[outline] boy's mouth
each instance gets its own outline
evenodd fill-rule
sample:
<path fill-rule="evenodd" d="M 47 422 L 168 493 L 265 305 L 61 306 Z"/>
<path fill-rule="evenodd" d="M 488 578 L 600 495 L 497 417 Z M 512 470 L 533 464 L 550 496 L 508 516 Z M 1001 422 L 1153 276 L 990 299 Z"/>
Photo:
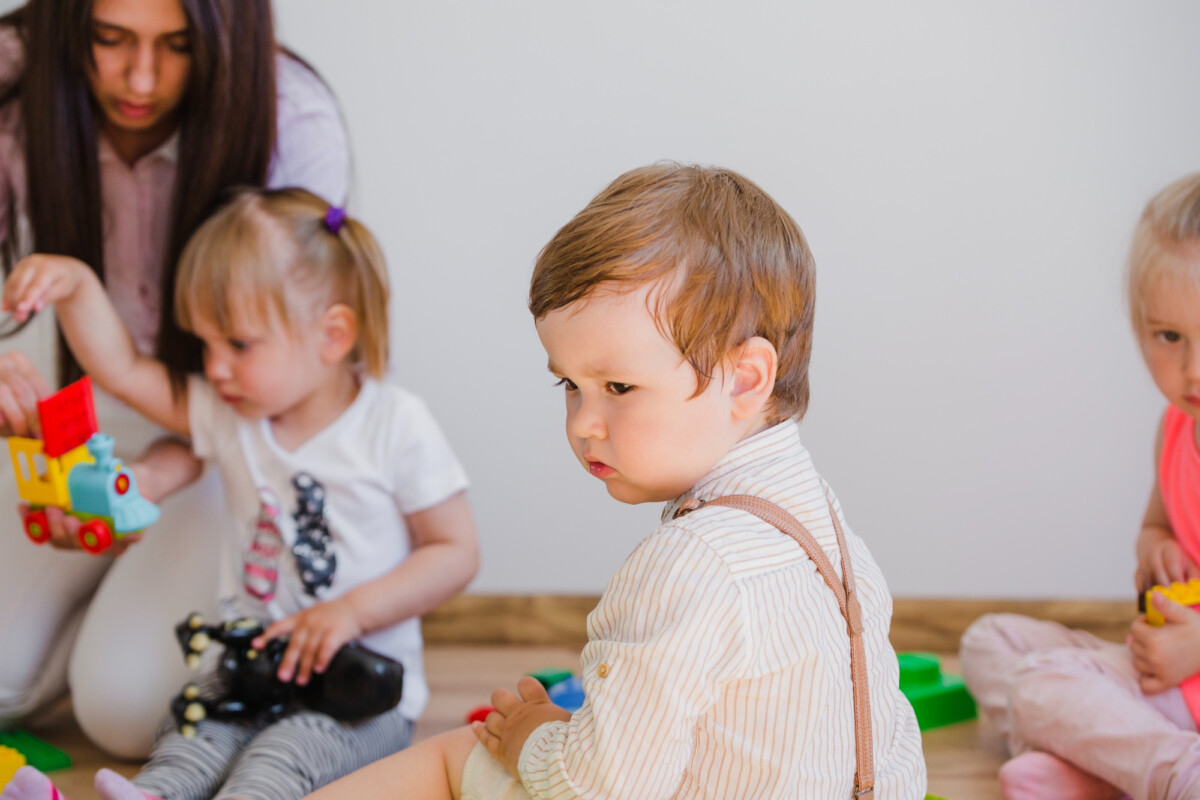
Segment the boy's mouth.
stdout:
<path fill-rule="evenodd" d="M 589 472 L 596 477 L 603 479 L 615 474 L 615 469 L 602 462 L 589 459 L 587 461 Z"/>

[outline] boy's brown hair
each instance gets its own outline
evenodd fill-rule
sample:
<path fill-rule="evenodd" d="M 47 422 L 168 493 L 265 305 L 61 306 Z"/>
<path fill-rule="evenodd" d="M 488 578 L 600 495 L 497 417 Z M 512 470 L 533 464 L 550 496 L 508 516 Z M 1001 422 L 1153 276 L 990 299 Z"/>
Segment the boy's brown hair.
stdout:
<path fill-rule="evenodd" d="M 737 173 L 721 168 L 662 163 L 627 171 L 608 186 L 554 236 L 539 254 L 531 283 L 529 307 L 536 319 L 587 297 L 606 284 L 623 284 L 617 292 L 663 279 L 665 291 L 652 293 L 657 306 L 650 309 L 664 335 L 673 341 L 698 374 L 698 392 L 703 391 L 730 350 L 754 335 L 767 339 L 778 352 L 778 372 L 768 414 L 769 422 L 803 418 L 809 400 L 809 368 L 815 301 L 815 263 L 802 231 L 792 218 L 760 187 Z"/>

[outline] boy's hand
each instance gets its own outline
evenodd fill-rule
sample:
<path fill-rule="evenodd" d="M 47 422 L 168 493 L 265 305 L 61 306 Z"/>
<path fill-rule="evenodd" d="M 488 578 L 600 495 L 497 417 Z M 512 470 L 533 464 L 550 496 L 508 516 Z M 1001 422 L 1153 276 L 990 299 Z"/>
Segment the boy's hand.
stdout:
<path fill-rule="evenodd" d="M 491 696 L 492 705 L 496 710 L 489 714 L 484 722 L 474 722 L 471 727 L 476 736 L 493 757 L 497 759 L 516 780 L 521 780 L 518 770 L 518 764 L 521 752 L 526 740 L 536 728 L 545 723 L 555 721 L 570 721 L 571 713 L 551 702 L 545 689 L 536 678 L 525 676 L 517 683 L 519 697 L 504 689 L 497 689 Z"/>
<path fill-rule="evenodd" d="M 42 254 L 34 254 L 20 260 L 5 283 L 3 296 L 0 300 L 0 310 L 8 311 L 19 321 L 25 321 L 35 312 L 71 296 L 82 281 L 92 272 L 84 263 L 72 257 Z"/>
<path fill-rule="evenodd" d="M 1192 561 L 1173 537 L 1165 537 L 1151 544 L 1141 556 L 1135 574 L 1135 583 L 1139 591 L 1145 591 L 1155 585 L 1167 585 L 1173 582 L 1186 582 L 1193 578 L 1200 578 L 1200 568 Z"/>
<path fill-rule="evenodd" d="M 262 649 L 270 639 L 290 633 L 290 640 L 277 672 L 278 679 L 285 682 L 291 681 L 294 675 L 296 684 L 302 686 L 308 683 L 313 672 L 323 673 L 338 650 L 345 644 L 362 636 L 364 632 L 350 604 L 343 597 L 330 601 L 319 603 L 300 612 L 273 623 L 251 643 L 255 648 Z"/>
<path fill-rule="evenodd" d="M 1149 625 L 1143 616 L 1133 623 L 1128 641 L 1133 659 L 1133 665 L 1140 675 L 1139 683 L 1143 692 L 1148 694 L 1157 693 L 1179 685 L 1183 680 L 1200 672 L 1200 614 L 1155 592 L 1150 599 L 1166 622 L 1160 627 Z"/>

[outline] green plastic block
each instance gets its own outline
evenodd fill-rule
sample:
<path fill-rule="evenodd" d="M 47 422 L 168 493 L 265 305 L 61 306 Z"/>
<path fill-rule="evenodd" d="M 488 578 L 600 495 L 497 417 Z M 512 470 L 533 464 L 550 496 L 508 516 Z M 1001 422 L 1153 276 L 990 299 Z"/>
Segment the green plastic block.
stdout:
<path fill-rule="evenodd" d="M 900 669 L 900 688 L 914 709 L 921 731 L 975 718 L 977 713 L 975 704 L 960 677 L 941 673 L 940 661 L 935 655 L 927 653 L 902 653 L 898 655 Z"/>
<path fill-rule="evenodd" d="M 0 744 L 16 750 L 26 757 L 28 764 L 43 772 L 47 772 L 70 767 L 72 762 L 67 754 L 33 735 L 21 730 L 0 731 Z"/>
<path fill-rule="evenodd" d="M 547 668 L 535 671 L 526 674 L 536 678 L 547 689 L 556 684 L 573 677 L 574 673 L 570 670 L 554 668 Z"/>

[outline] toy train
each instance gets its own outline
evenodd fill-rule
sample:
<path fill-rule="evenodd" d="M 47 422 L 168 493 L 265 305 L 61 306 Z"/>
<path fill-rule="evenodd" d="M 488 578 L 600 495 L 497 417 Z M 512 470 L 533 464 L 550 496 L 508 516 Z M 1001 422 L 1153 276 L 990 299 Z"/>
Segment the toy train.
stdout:
<path fill-rule="evenodd" d="M 116 539 L 139 532 L 159 519 L 159 508 L 139 494 L 134 476 L 113 455 L 113 438 L 98 431 L 90 379 L 85 377 L 38 403 L 38 412 L 44 439 L 13 437 L 8 440 L 19 495 L 30 507 L 23 520 L 25 533 L 34 543 L 43 544 L 50 536 L 46 507 L 54 506 L 83 521 L 78 536 L 83 549 L 94 554 L 104 553 Z"/>
<path fill-rule="evenodd" d="M 196 725 L 203 719 L 235 720 L 260 718 L 272 721 L 299 707 L 320 712 L 342 721 L 356 721 L 380 714 L 395 707 L 402 697 L 403 667 L 401 663 L 355 643 L 347 644 L 340 648 L 323 673 L 313 673 L 309 683 L 303 686 L 278 680 L 276 673 L 288 643 L 287 638 L 272 638 L 261 651 L 253 648 L 252 643 L 266 628 L 260 620 L 249 618 L 232 620 L 221 625 L 207 625 L 199 614 L 194 613 L 176 627 L 176 636 L 189 667 L 198 670 L 202 654 L 211 643 L 218 642 L 225 647 L 217 666 L 218 682 L 224 693 L 219 697 L 203 698 L 196 684 L 187 684 L 171 703 L 171 710 L 182 734 L 190 738 L 197 733 Z"/>

